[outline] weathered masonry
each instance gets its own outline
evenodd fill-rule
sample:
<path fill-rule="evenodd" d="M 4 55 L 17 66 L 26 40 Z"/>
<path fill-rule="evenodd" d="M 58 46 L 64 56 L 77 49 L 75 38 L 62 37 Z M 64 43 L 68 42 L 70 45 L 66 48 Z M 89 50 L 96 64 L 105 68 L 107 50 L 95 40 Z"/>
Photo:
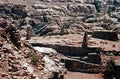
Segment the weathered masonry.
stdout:
<path fill-rule="evenodd" d="M 109 31 L 94 31 L 92 36 L 96 38 L 104 39 L 109 40 L 115 41 L 118 40 L 118 33 L 117 32 Z"/>

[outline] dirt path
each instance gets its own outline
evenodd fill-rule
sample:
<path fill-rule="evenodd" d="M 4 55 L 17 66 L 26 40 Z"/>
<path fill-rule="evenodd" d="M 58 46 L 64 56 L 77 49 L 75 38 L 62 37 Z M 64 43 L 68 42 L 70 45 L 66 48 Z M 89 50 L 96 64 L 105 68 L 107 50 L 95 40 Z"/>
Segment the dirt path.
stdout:
<path fill-rule="evenodd" d="M 99 74 L 90 74 L 78 72 L 69 72 L 69 70 L 65 76 L 65 79 L 102 79 L 101 75 Z"/>

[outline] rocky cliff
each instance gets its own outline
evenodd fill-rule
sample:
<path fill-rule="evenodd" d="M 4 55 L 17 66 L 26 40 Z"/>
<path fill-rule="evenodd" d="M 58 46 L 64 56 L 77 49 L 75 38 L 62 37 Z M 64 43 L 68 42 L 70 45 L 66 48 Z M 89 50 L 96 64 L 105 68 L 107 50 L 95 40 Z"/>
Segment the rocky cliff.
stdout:
<path fill-rule="evenodd" d="M 31 4 L 17 4 L 13 2 L 9 3 L 1 3 L 0 6 L 0 16 L 5 19 L 9 19 L 9 21 L 16 25 L 21 31 L 21 35 L 25 36 L 26 34 L 26 30 L 27 26 L 29 26 L 33 29 L 32 34 L 33 35 L 37 35 L 41 36 L 42 35 L 47 35 L 66 34 L 78 34 L 87 30 L 88 31 L 92 31 L 97 29 L 102 30 L 100 29 L 107 30 L 111 30 L 115 28 L 114 25 L 119 24 L 118 22 L 120 17 L 119 16 L 119 1 L 107 1 L 97 0 L 99 1 L 93 0 L 84 0 L 80 2 L 74 1 L 67 2 L 61 1 L 56 2 L 54 1 L 47 1 L 49 2 L 43 1 L 31 1 L 28 3 L 33 3 Z M 26 3 L 25 2 L 26 0 L 22 2 Z"/>

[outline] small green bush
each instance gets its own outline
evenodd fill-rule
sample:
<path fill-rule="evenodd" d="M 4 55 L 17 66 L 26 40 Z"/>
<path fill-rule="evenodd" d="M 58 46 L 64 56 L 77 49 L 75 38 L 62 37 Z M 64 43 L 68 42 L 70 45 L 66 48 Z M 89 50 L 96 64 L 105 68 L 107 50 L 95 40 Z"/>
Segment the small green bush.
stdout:
<path fill-rule="evenodd" d="M 36 66 L 37 66 L 37 63 L 41 60 L 41 56 L 39 54 L 33 53 L 31 56 L 31 63 Z"/>

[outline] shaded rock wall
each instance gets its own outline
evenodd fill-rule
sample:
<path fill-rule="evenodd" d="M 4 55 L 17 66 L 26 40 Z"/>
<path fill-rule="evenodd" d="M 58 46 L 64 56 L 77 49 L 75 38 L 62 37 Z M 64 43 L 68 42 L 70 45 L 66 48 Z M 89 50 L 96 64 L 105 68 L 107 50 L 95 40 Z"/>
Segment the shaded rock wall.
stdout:
<path fill-rule="evenodd" d="M 19 5 L 15 4 L 17 5 L 13 4 L 0 4 L 0 16 L 4 18 L 8 17 L 16 19 L 18 19 L 18 17 L 21 18 L 25 18 L 27 13 L 26 14 L 25 7 L 27 6 L 23 5 Z"/>
<path fill-rule="evenodd" d="M 99 50 L 101 50 L 101 48 L 88 48 L 76 47 L 63 45 L 52 45 L 46 44 L 36 43 L 32 43 L 33 46 L 38 46 L 45 47 L 49 47 L 55 49 L 59 52 L 65 55 L 75 56 L 79 56 L 86 55 L 91 52 L 101 53 L 100 52 Z"/>
<path fill-rule="evenodd" d="M 117 32 L 113 32 L 105 31 L 97 31 L 93 32 L 93 35 L 92 36 L 96 38 L 105 39 L 114 41 L 118 40 L 118 36 Z"/>
<path fill-rule="evenodd" d="M 92 72 L 93 73 L 94 72 L 99 72 L 99 68 L 100 66 L 99 65 L 86 62 L 78 60 L 72 59 L 62 59 L 61 62 L 62 60 L 65 64 L 65 66 L 68 70 L 73 71 L 77 71 L 88 72 Z M 92 70 L 92 69 L 96 68 L 96 71 Z M 97 70 L 98 67 L 98 71 Z"/>

